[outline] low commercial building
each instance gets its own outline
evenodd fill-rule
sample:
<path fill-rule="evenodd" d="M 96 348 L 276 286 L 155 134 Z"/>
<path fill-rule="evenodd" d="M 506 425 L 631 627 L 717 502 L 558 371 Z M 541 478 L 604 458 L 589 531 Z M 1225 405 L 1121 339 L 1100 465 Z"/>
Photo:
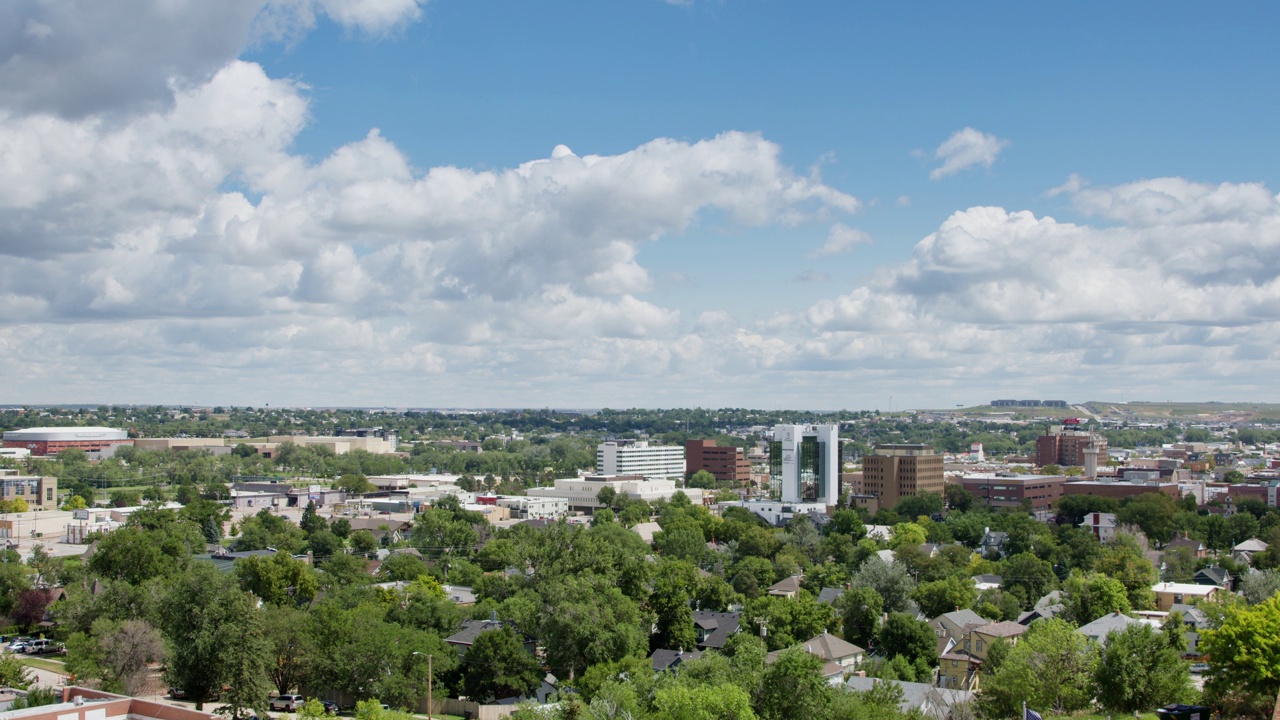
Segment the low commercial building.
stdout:
<path fill-rule="evenodd" d="M 221 716 L 161 702 L 72 686 L 54 689 L 60 693 L 60 702 L 17 710 L 7 709 L 3 714 L 7 720 L 219 720 Z"/>
<path fill-rule="evenodd" d="M 595 475 L 578 478 L 557 479 L 552 488 L 530 488 L 527 493 L 529 497 L 561 498 L 566 501 L 570 510 L 591 513 L 602 506 L 597 497 L 602 488 L 611 487 L 617 494 L 649 502 L 660 499 L 669 500 L 677 492 L 684 492 L 694 504 L 702 503 L 703 491 L 698 489 L 681 489 L 676 482 L 669 480 L 650 480 L 640 476 L 624 476 L 620 477 Z"/>
<path fill-rule="evenodd" d="M 1169 611 L 1173 605 L 1192 604 L 1197 600 L 1213 600 L 1218 593 L 1224 589 L 1216 586 L 1187 583 L 1163 582 L 1155 585 L 1152 589 L 1156 597 L 1156 610 Z"/>
<path fill-rule="evenodd" d="M 1117 500 L 1136 496 L 1147 493 L 1163 493 L 1175 499 L 1180 498 L 1179 484 L 1175 482 L 1147 481 L 1133 481 L 1081 480 L 1066 482 L 1063 487 L 1063 494 L 1067 496 L 1076 495 L 1091 495 L 1112 498 Z"/>
<path fill-rule="evenodd" d="M 177 451 L 204 450 L 216 455 L 228 453 L 234 448 L 227 444 L 226 438 L 220 437 L 216 438 L 139 438 L 134 441 L 135 447 L 144 450 L 157 451 L 170 450 Z"/>
<path fill-rule="evenodd" d="M 57 508 L 57 478 L 49 476 L 32 476 L 2 475 L 0 479 L 0 500 L 11 501 L 22 499 L 26 502 L 29 510 L 48 510 Z"/>
<path fill-rule="evenodd" d="M 987 473 L 962 476 L 959 482 L 961 486 L 989 507 L 1015 509 L 1026 506 L 1033 510 L 1049 510 L 1063 495 L 1063 488 L 1068 478 L 1060 475 L 1052 476 L 1004 473 Z"/>
<path fill-rule="evenodd" d="M 569 509 L 568 499 L 561 497 L 511 496 L 497 496 L 495 504 L 509 509 L 513 517 L 524 520 L 535 519 L 557 519 L 568 514 Z"/>

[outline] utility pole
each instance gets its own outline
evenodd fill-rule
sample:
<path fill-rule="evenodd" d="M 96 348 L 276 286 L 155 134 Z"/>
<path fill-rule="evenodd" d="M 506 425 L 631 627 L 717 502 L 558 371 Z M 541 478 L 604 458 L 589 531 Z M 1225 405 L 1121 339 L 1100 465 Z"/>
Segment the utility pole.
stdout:
<path fill-rule="evenodd" d="M 411 654 L 415 656 L 422 655 L 427 656 L 428 662 L 428 698 L 427 719 L 431 720 L 433 707 L 433 655 L 415 651 Z"/>

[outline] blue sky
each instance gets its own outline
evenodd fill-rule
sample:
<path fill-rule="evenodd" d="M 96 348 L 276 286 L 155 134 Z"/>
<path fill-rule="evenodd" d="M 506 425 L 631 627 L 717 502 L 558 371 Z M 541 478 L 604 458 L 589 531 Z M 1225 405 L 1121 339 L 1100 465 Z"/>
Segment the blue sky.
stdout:
<path fill-rule="evenodd" d="M 1273 400 L 1280 301 L 1280 137 L 1274 132 L 1277 6 L 1269 2 L 1233 5 L 1231 15 L 1201 4 L 888 3 L 623 0 L 597 3 L 380 0 L 237 0 L 216 4 L 130 0 L 122 13 L 81 1 L 19 1 L 0 15 L 0 180 L 0 255 L 0 371 L 30 381 L 9 390 L 7 402 L 170 402 L 443 406 L 624 406 L 719 405 L 839 408 L 942 407 L 1001 398 Z"/>

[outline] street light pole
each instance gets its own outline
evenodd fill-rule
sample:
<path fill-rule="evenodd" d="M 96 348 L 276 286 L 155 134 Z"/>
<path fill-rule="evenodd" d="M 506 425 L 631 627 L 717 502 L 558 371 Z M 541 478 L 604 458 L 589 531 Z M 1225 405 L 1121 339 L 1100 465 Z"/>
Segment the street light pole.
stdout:
<path fill-rule="evenodd" d="M 425 655 L 428 659 L 428 698 L 427 719 L 431 720 L 433 707 L 433 655 L 415 651 L 411 655 Z"/>

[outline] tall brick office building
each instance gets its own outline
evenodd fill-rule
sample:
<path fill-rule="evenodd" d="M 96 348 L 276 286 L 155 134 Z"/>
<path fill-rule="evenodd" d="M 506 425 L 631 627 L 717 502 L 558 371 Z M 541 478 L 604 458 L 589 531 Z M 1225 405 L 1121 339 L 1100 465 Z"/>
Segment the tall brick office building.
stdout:
<path fill-rule="evenodd" d="M 893 508 L 902 498 L 916 496 L 923 491 L 943 495 L 945 488 L 944 465 L 943 457 L 935 452 L 932 446 L 920 444 L 887 444 L 876 446 L 874 453 L 863 457 L 862 492 L 877 496 L 881 508 Z"/>
<path fill-rule="evenodd" d="M 690 477 L 700 470 L 705 470 L 715 476 L 718 482 L 738 485 L 747 485 L 750 481 L 750 465 L 742 449 L 735 447 L 720 447 L 710 440 L 687 440 L 685 448 L 686 469 L 685 478 Z"/>
<path fill-rule="evenodd" d="M 1036 449 L 1036 465 L 1041 467 L 1052 464 L 1063 466 L 1075 466 L 1082 467 L 1086 465 L 1086 455 L 1085 450 L 1091 446 L 1098 450 L 1098 457 L 1105 461 L 1107 457 L 1108 444 L 1106 438 L 1100 434 L 1074 429 L 1070 426 L 1049 426 L 1045 435 L 1037 438 Z"/>

